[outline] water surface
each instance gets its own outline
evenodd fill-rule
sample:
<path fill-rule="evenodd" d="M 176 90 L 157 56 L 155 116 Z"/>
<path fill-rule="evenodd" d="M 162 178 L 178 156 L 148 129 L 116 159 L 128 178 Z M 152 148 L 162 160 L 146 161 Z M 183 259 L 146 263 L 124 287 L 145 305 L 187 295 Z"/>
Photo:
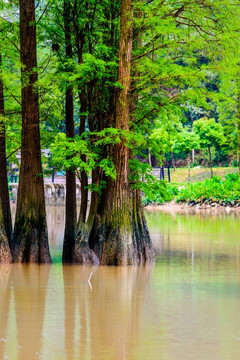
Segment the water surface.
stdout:
<path fill-rule="evenodd" d="M 186 214 L 182 213 L 146 212 L 157 256 L 157 261 L 154 267 L 109 267 L 91 268 L 79 266 L 62 266 L 60 261 L 64 222 L 64 208 L 60 206 L 48 207 L 49 236 L 54 264 L 50 266 L 46 265 L 18 265 L 0 266 L 0 359 L 23 360 L 43 359 L 72 360 L 145 359 L 178 360 L 238 360 L 240 352 L 240 301 L 239 256 L 240 248 L 239 225 L 240 217 L 236 214 L 202 212 Z M 87 281 L 92 273 L 91 281 Z"/>

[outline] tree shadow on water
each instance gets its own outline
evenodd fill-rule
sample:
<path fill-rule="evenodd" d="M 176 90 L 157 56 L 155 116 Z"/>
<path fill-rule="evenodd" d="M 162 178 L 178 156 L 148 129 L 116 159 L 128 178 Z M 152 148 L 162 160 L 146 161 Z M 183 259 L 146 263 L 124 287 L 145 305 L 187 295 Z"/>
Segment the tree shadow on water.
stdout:
<path fill-rule="evenodd" d="M 1 293 L 0 300 L 0 359 L 4 359 L 5 350 L 7 342 L 7 328 L 9 316 L 10 303 L 11 297 L 11 287 L 10 282 L 12 266 L 11 265 L 7 265 L 1 264 L 0 267 L 0 295 Z"/>
<path fill-rule="evenodd" d="M 69 266 L 63 266 L 63 272 L 65 299 L 65 357 L 67 360 L 80 359 L 113 359 L 117 360 L 131 358 L 134 348 L 139 343 L 141 321 L 147 297 L 153 266 L 137 267 L 100 267 L 96 268 Z"/>
<path fill-rule="evenodd" d="M 40 358 L 40 356 L 42 345 L 42 335 L 45 309 L 46 297 L 50 266 L 46 265 L 38 265 L 34 264 L 28 265 L 21 265 L 15 264 L 13 274 L 12 276 L 14 284 L 14 291 L 13 289 L 16 320 L 17 332 L 18 354 L 18 360 L 27 360 Z"/>

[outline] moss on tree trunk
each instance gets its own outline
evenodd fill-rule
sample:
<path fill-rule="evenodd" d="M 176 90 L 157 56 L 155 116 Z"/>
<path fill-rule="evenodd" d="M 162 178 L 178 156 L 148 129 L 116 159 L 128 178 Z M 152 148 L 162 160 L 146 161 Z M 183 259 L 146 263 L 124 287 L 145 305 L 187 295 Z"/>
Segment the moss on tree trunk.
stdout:
<path fill-rule="evenodd" d="M 144 215 L 140 191 L 128 188 L 119 196 L 119 192 L 116 192 L 113 199 L 110 191 L 106 190 L 103 198 L 99 205 L 99 210 L 95 218 L 89 241 L 90 247 L 97 255 L 102 265 L 141 265 L 154 262 L 155 256 L 150 236 Z"/>
<path fill-rule="evenodd" d="M 6 234 L 4 220 L 2 208 L 2 203 L 0 198 L 0 264 L 6 263 L 10 263 L 12 260 L 12 258 L 9 243 Z"/>

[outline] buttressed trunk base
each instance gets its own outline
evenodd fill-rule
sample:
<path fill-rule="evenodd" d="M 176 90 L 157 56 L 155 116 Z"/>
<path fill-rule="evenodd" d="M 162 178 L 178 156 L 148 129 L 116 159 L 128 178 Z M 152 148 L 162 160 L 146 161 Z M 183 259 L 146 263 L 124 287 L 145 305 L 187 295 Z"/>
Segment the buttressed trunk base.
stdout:
<path fill-rule="evenodd" d="M 109 203 L 110 207 L 105 207 L 102 212 L 96 216 L 90 238 L 90 246 L 97 255 L 101 265 L 113 265 L 117 266 L 122 265 L 140 265 L 152 263 L 155 261 L 155 256 L 152 245 L 143 210 L 141 196 L 139 190 L 129 189 L 124 198 L 124 204 L 120 207 L 122 208 L 114 206 L 114 201 Z"/>
<path fill-rule="evenodd" d="M 47 226 L 45 218 L 39 219 L 35 221 L 29 216 L 18 218 L 18 221 L 15 225 L 14 251 L 13 258 L 14 262 L 22 262 L 47 263 L 51 263 L 51 260 L 48 242 Z"/>
<path fill-rule="evenodd" d="M 0 264 L 3 264 L 12 262 L 12 258 L 10 249 L 7 237 L 2 233 L 0 231 Z"/>
<path fill-rule="evenodd" d="M 12 258 L 9 243 L 6 234 L 4 220 L 3 215 L 1 197 L 0 199 L 0 264 L 9 263 L 12 261 Z"/>

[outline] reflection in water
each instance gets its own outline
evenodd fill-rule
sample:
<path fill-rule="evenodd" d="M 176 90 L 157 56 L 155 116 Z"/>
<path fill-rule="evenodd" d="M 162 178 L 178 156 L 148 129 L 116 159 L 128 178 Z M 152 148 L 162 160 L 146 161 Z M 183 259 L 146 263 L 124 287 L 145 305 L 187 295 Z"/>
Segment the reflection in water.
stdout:
<path fill-rule="evenodd" d="M 0 319 L 0 359 L 4 359 L 5 347 L 5 346 L 7 342 L 7 327 L 9 315 L 9 311 L 11 294 L 10 280 L 11 274 L 11 265 L 0 265 Z"/>
<path fill-rule="evenodd" d="M 42 345 L 42 334 L 45 308 L 46 294 L 50 266 L 46 265 L 41 266 L 35 265 L 19 265 L 15 264 L 13 269 L 12 280 L 14 285 L 13 289 L 16 319 L 18 350 L 18 360 L 35 359 L 39 357 Z"/>
<path fill-rule="evenodd" d="M 50 360 L 143 360 L 150 359 L 173 360 L 238 360 L 240 351 L 240 307 L 239 214 L 195 212 L 191 209 L 190 214 L 154 212 L 146 214 L 157 255 L 157 261 L 154 267 L 108 267 L 92 268 L 80 266 L 62 266 L 60 262 L 64 227 L 64 207 L 48 207 L 48 222 L 50 246 L 55 263 L 51 266 L 25 265 L 17 265 L 0 266 L 0 359 L 21 360 L 45 359 Z M 92 271 L 91 286 L 87 282 Z"/>
<path fill-rule="evenodd" d="M 131 359 L 132 345 L 138 342 L 140 321 L 142 317 L 143 307 L 146 299 L 152 271 L 152 267 L 147 267 L 139 268 L 135 267 L 113 268 L 100 268 L 93 270 L 92 283 L 92 290 L 87 281 L 92 269 L 82 267 L 81 271 L 78 271 L 75 266 L 64 266 L 63 270 L 65 301 L 65 347 L 66 359 L 71 360 L 78 358 L 85 359 Z M 80 292 L 79 285 L 85 283 L 85 287 Z"/>

